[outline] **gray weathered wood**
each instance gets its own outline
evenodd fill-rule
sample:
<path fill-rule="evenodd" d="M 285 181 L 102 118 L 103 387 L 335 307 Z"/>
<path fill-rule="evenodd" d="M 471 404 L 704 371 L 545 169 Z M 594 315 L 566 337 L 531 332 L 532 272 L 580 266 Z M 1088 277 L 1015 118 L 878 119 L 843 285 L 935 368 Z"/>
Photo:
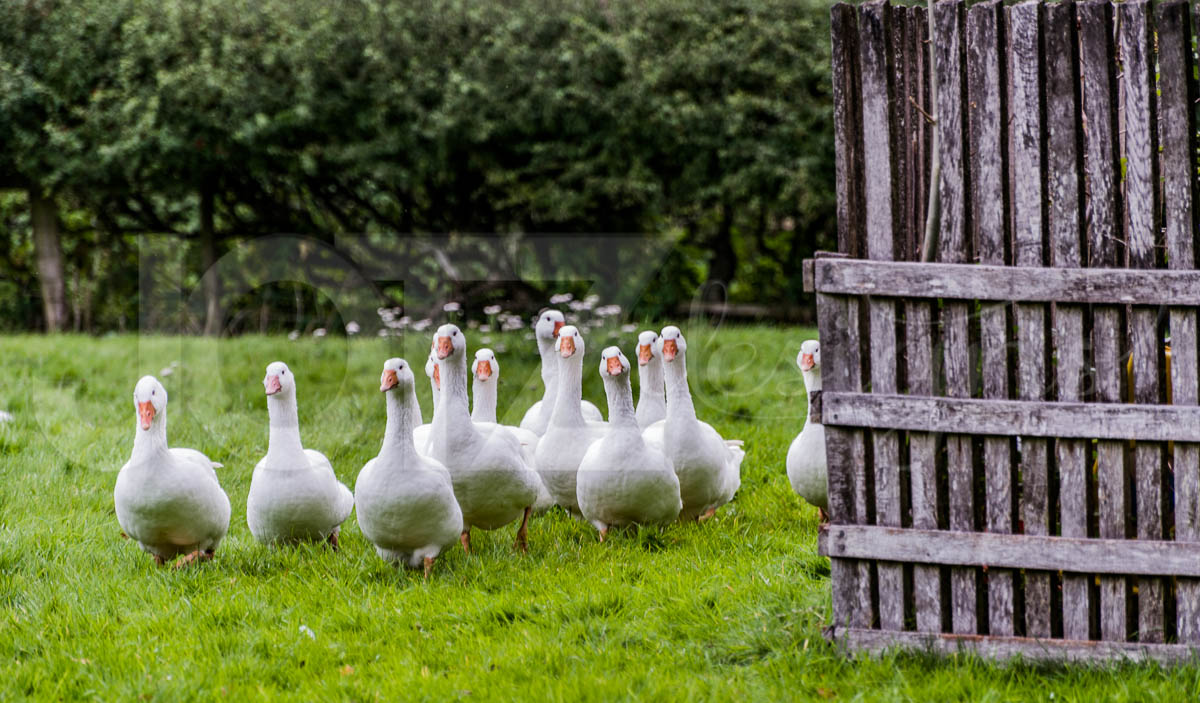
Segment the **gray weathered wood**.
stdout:
<path fill-rule="evenodd" d="M 863 241 L 865 228 L 864 217 L 862 130 L 861 121 L 861 78 L 859 68 L 859 50 L 856 9 L 851 4 L 838 3 L 831 8 L 832 47 L 831 64 L 833 79 L 834 129 L 836 164 L 838 239 L 840 252 L 860 257 L 859 242 Z"/>
<path fill-rule="evenodd" d="M 1116 107 L 1118 103 L 1112 5 L 1106 0 L 1091 0 L 1077 6 L 1081 39 L 1081 67 L 1084 112 L 1088 127 L 1085 134 L 1088 228 L 1088 266 L 1110 268 L 1123 265 L 1121 226 L 1123 197 L 1118 185 L 1121 172 Z M 1096 472 L 1100 536 L 1110 538 L 1124 538 L 1127 497 L 1125 488 L 1122 442 L 1101 440 L 1097 445 Z M 1098 307 L 1093 310 L 1092 346 L 1095 370 L 1095 400 L 1105 403 L 1120 402 L 1120 311 L 1113 307 Z M 1101 638 L 1112 641 L 1126 639 L 1126 579 L 1118 577 L 1102 577 L 1100 584 L 1100 616 Z"/>
<path fill-rule="evenodd" d="M 939 187 L 942 210 L 938 255 L 941 262 L 962 263 L 970 260 L 970 245 L 967 235 L 969 224 L 967 160 L 964 151 L 967 143 L 965 105 L 966 99 L 964 3 L 960 0 L 949 0 L 935 5 L 935 17 L 938 76 L 938 124 L 942 165 Z M 947 465 L 949 488 L 949 526 L 955 530 L 974 530 L 974 484 L 972 448 L 970 435 L 953 434 L 946 437 Z M 968 334 L 968 304 L 961 301 L 947 301 L 943 313 L 945 391 L 951 397 L 970 397 L 970 342 Z M 974 568 L 954 568 L 951 575 L 952 630 L 957 633 L 976 633 L 976 573 Z"/>
<path fill-rule="evenodd" d="M 814 286 L 819 292 L 900 297 L 970 299 L 1023 302 L 1052 302 L 1082 304 L 1129 304 L 1191 306 L 1200 306 L 1200 273 L 1194 270 L 1054 268 L 1014 268 L 1001 266 L 829 259 L 814 261 Z"/>
<path fill-rule="evenodd" d="M 1079 267 L 1081 263 L 1081 210 L 1082 196 L 1078 68 L 1075 6 L 1072 2 L 1046 5 L 1043 37 L 1046 69 L 1047 186 L 1050 204 L 1048 217 L 1052 263 L 1058 267 Z M 1066 537 L 1087 537 L 1087 481 L 1090 441 L 1064 438 L 1055 442 L 1061 511 L 1061 534 Z M 1084 361 L 1083 308 L 1073 305 L 1058 305 L 1055 311 L 1054 337 L 1057 398 L 1061 401 L 1081 402 L 1085 367 Z M 1064 574 L 1062 584 L 1063 636 L 1068 639 L 1087 640 L 1089 635 L 1088 575 Z"/>
<path fill-rule="evenodd" d="M 822 529 L 819 539 L 819 553 L 832 557 L 869 559 L 884 557 L 906 562 L 953 565 L 982 565 L 1043 571 L 1090 572 L 1109 574 L 1169 575 L 1200 577 L 1200 543 L 1157 540 L 1094 539 L 1031 535 L 908 529 L 882 526 L 832 524 Z"/>
<path fill-rule="evenodd" d="M 1200 442 L 1200 406 L 1145 404 L 1134 406 L 1122 404 L 928 397 L 875 393 L 850 393 L 830 391 L 827 384 L 822 398 L 824 423 L 828 426 L 871 427 L 913 431 L 954 432 L 968 427 L 977 435 L 1122 439 L 1133 439 L 1149 442 L 1177 441 Z"/>
<path fill-rule="evenodd" d="M 986 659 L 1008 659 L 1019 656 L 1025 659 L 1049 661 L 1076 661 L 1085 662 L 1103 659 L 1135 663 L 1151 661 L 1164 663 L 1183 664 L 1193 662 L 1199 653 L 1191 647 L 1176 645 L 1024 638 L 1020 637 L 986 637 L 950 634 L 934 634 L 910 632 L 892 633 L 861 629 L 836 629 L 831 633 L 840 647 L 877 654 L 896 649 L 928 651 L 948 655 L 967 653 Z"/>
<path fill-rule="evenodd" d="M 1007 223 L 1006 126 L 1002 6 L 998 0 L 975 4 L 967 13 L 967 52 L 970 174 L 972 225 L 976 250 L 983 264 L 1002 266 L 1006 263 Z M 1008 311 L 1006 305 L 984 303 L 980 310 L 980 338 L 982 361 L 982 394 L 984 398 L 1008 399 Z M 1002 533 L 1012 532 L 1012 460 L 1009 439 L 989 437 L 984 439 L 984 463 L 986 475 L 986 514 L 988 531 Z M 1013 635 L 1014 625 L 1012 571 L 990 568 L 987 574 L 989 632 L 995 635 Z"/>
<path fill-rule="evenodd" d="M 912 526 L 921 529 L 937 529 L 937 487 L 934 434 L 912 431 L 909 436 Z M 908 393 L 927 397 L 933 393 L 933 354 L 931 310 L 928 303 L 919 302 L 907 304 L 906 330 L 908 351 L 907 357 Z M 936 567 L 916 566 L 913 574 L 916 623 L 918 631 L 940 632 L 942 621 L 941 612 L 940 575 Z"/>
<path fill-rule="evenodd" d="M 1123 67 L 1122 78 L 1125 96 L 1126 228 L 1130 268 L 1154 268 L 1155 247 L 1158 230 L 1156 96 L 1153 24 L 1150 0 L 1130 0 L 1117 6 Z M 1161 338 L 1157 333 L 1157 309 L 1135 306 L 1129 323 L 1133 368 L 1134 401 L 1138 403 L 1158 402 L 1158 373 Z M 1139 539 L 1158 539 L 1162 537 L 1162 446 L 1142 441 L 1135 449 L 1137 533 Z M 1160 579 L 1141 578 L 1138 591 L 1139 642 L 1162 642 L 1164 637 L 1164 585 Z"/>
<path fill-rule="evenodd" d="M 1161 2 L 1157 8 L 1160 128 L 1162 150 L 1160 156 L 1164 201 L 1171 204 L 1166 210 L 1164 226 L 1168 264 L 1173 270 L 1192 269 L 1196 267 L 1195 156 L 1195 121 L 1193 109 L 1197 96 L 1191 40 L 1191 16 L 1188 1 Z M 1174 404 L 1193 405 L 1198 402 L 1196 314 L 1194 309 L 1171 307 L 1169 317 L 1172 353 L 1171 374 L 1168 382 Z M 1200 498 L 1200 444 L 1175 443 L 1173 454 L 1175 539 L 1190 542 L 1200 541 L 1200 521 L 1197 509 Z M 1200 580 L 1180 579 L 1177 585 L 1177 632 L 1180 643 L 1200 643 Z"/>
<path fill-rule="evenodd" d="M 898 181 L 897 117 L 899 112 L 893 83 L 894 39 L 890 3 L 873 0 L 860 8 L 861 53 L 862 57 L 864 147 L 866 174 L 866 217 L 867 257 L 876 260 L 896 259 L 897 237 L 901 226 L 897 187 Z M 896 392 L 896 310 L 894 301 L 870 300 L 868 304 L 871 359 L 869 363 L 872 392 Z M 883 468 L 874 470 L 876 519 L 879 524 L 900 526 L 901 518 L 898 436 L 893 432 L 871 432 L 874 465 Z M 889 630 L 902 630 L 904 607 L 902 570 L 898 562 L 877 563 L 880 626 Z"/>

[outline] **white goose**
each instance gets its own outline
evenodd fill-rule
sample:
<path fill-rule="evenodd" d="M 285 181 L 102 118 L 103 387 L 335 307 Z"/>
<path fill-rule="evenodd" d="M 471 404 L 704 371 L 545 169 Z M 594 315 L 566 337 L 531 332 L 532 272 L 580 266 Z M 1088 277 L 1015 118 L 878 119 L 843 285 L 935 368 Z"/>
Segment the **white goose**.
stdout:
<path fill-rule="evenodd" d="M 441 393 L 440 371 L 432 350 L 425 365 L 425 373 L 431 383 L 431 396 L 434 415 L 436 415 Z M 421 424 L 419 412 L 414 420 L 413 433 L 414 442 L 418 452 L 424 455 L 429 456 L 429 440 L 432 430 L 432 423 Z M 416 394 L 415 383 L 412 392 L 414 399 Z"/>
<path fill-rule="evenodd" d="M 557 396 L 558 358 L 556 352 L 556 341 L 560 330 L 565 324 L 565 319 L 561 311 L 550 309 L 542 309 L 533 328 L 541 360 L 541 375 L 544 386 L 543 399 L 534 403 L 526 412 L 519 426 L 534 432 L 540 436 L 544 434 L 549 426 Z M 580 398 L 579 402 L 584 419 L 599 422 L 604 420 L 598 408 L 590 402 Z"/>
<path fill-rule="evenodd" d="M 463 512 L 462 544 L 469 553 L 470 530 L 473 526 L 491 531 L 521 518 L 515 546 L 523 551 L 527 550 L 527 524 L 538 490 L 538 477 L 524 462 L 519 441 L 510 433 L 494 425 L 475 425 L 468 412 L 466 349 L 465 335 L 455 325 L 447 324 L 436 330 L 434 342 L 442 384 L 441 398 L 434 416 L 430 447 L 431 455 L 446 466 L 452 477 L 455 495 Z"/>
<path fill-rule="evenodd" d="M 679 480 L 663 453 L 646 445 L 642 438 L 634 409 L 629 377 L 630 363 L 617 347 L 608 347 L 603 351 L 599 370 L 604 381 L 609 409 L 609 430 L 605 436 L 590 446 L 580 464 L 577 476 L 577 499 L 581 514 L 598 530 L 602 542 L 610 527 L 632 524 L 658 524 L 671 522 L 677 518 L 682 508 Z"/>
<path fill-rule="evenodd" d="M 557 396 L 549 428 L 539 441 L 536 452 L 536 469 L 557 504 L 570 512 L 579 513 L 576 489 L 576 473 L 588 446 L 602 437 L 607 430 L 607 423 L 585 420 L 579 404 L 582 386 L 582 367 L 585 351 L 583 337 L 575 327 L 569 325 L 561 328 L 556 344 L 559 366 L 557 382 Z"/>
<path fill-rule="evenodd" d="M 181 554 L 186 555 L 174 566 L 178 568 L 191 563 L 211 559 L 227 531 L 231 512 L 228 497 L 220 486 L 214 468 L 222 465 L 211 461 L 202 453 L 193 449 L 167 448 L 167 391 L 153 376 L 145 376 L 135 385 L 134 398 L 137 417 L 134 445 L 130 459 L 120 470 L 114 487 L 114 501 L 117 520 L 125 534 L 134 540 L 161 565 Z"/>
<path fill-rule="evenodd" d="M 801 431 L 790 445 L 786 460 L 787 475 L 794 490 L 798 495 L 818 509 L 820 521 L 825 523 L 828 504 L 828 494 L 824 426 L 813 418 L 813 410 L 822 389 L 822 382 L 820 366 L 820 348 L 818 340 L 808 340 L 802 343 L 797 359 L 797 363 L 802 372 L 808 397 L 808 410 L 805 423 Z"/>
<path fill-rule="evenodd" d="M 536 467 L 535 451 L 540 437 L 529 429 L 507 425 L 500 425 L 497 421 L 498 387 L 500 379 L 500 365 L 493 350 L 486 348 L 477 349 L 471 368 L 472 376 L 472 420 L 478 426 L 485 424 L 498 425 L 515 436 L 521 444 L 521 450 L 527 466 Z M 554 506 L 554 499 L 539 478 L 538 495 L 533 507 L 533 512 L 540 515 Z"/>
<path fill-rule="evenodd" d="M 731 500 L 740 485 L 740 466 L 745 455 L 738 440 L 725 440 L 708 424 L 698 420 L 688 385 L 686 366 L 686 341 L 678 327 L 668 326 L 662 330 L 659 345 L 664 363 L 667 394 L 667 415 L 664 430 L 665 453 L 679 478 L 683 505 L 681 516 L 703 520 L 712 516 L 718 508 Z"/>
<path fill-rule="evenodd" d="M 636 356 L 638 361 L 639 393 L 636 409 L 636 416 L 638 427 L 644 430 L 652 425 L 665 419 L 666 411 L 665 388 L 661 352 L 658 346 L 658 333 L 652 330 L 640 332 Z"/>
<path fill-rule="evenodd" d="M 268 452 L 255 467 L 247 499 L 247 522 L 253 536 L 261 543 L 292 543 L 304 540 L 327 540 L 336 551 L 341 523 L 348 517 L 353 507 L 353 496 L 349 489 L 338 480 L 329 461 L 321 452 L 303 447 L 299 431 L 295 379 L 285 363 L 276 361 L 267 366 L 264 382 L 270 421 Z"/>
<path fill-rule="evenodd" d="M 415 568 L 424 567 L 425 579 L 429 578 L 435 560 L 443 549 L 456 543 L 463 529 L 462 512 L 455 498 L 450 474 L 440 462 L 420 455 L 416 450 L 410 428 L 420 417 L 420 409 L 415 396 L 415 380 L 411 369 L 404 359 L 393 358 L 385 361 L 379 389 L 386 394 L 387 420 L 384 439 L 379 454 L 365 465 L 357 477 L 354 493 L 358 523 L 364 535 L 375 547 L 378 554 L 387 561 Z"/>

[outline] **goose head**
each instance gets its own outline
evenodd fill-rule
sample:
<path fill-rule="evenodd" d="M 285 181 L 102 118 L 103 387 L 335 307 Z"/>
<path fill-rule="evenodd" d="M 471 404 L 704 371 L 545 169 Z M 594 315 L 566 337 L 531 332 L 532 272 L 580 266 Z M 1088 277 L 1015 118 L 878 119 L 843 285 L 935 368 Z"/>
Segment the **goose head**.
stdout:
<path fill-rule="evenodd" d="M 639 333 L 637 352 L 637 357 L 639 366 L 645 366 L 649 364 L 655 356 L 661 356 L 661 351 L 658 347 L 658 343 L 659 337 L 658 333 L 652 330 L 647 330 Z"/>
<path fill-rule="evenodd" d="M 549 341 L 557 338 L 560 333 L 561 329 L 565 324 L 564 314 L 557 310 L 545 308 L 538 315 L 534 328 L 536 337 L 541 341 Z"/>
<path fill-rule="evenodd" d="M 266 396 L 272 396 L 281 393 L 287 394 L 294 392 L 295 388 L 294 378 L 287 365 L 281 361 L 276 361 L 266 366 L 266 374 L 263 381 Z"/>
<path fill-rule="evenodd" d="M 431 381 L 435 390 L 441 391 L 439 364 L 438 366 L 434 353 L 431 351 L 430 355 L 427 360 L 425 367 L 425 374 Z"/>
<path fill-rule="evenodd" d="M 630 363 L 617 346 L 611 346 L 604 349 L 601 353 L 601 359 L 599 367 L 599 372 L 603 378 L 611 377 L 618 378 L 623 375 L 628 373 L 630 369 Z"/>
<path fill-rule="evenodd" d="M 584 352 L 584 343 L 583 338 L 578 329 L 572 325 L 565 325 L 559 329 L 557 338 L 555 344 L 555 350 L 559 353 L 562 358 L 567 359 L 572 357 L 577 354 L 582 356 Z"/>
<path fill-rule="evenodd" d="M 668 326 L 663 329 L 659 338 L 658 347 L 664 362 L 671 363 L 675 361 L 678 357 L 686 353 L 687 344 L 679 328 L 675 326 Z"/>
<path fill-rule="evenodd" d="M 153 376 L 148 375 L 141 378 L 135 386 L 134 395 L 135 406 L 141 430 L 145 431 L 149 430 L 154 419 L 160 415 L 167 405 L 167 392 L 158 380 Z"/>
<path fill-rule="evenodd" d="M 384 364 L 381 379 L 380 392 L 386 392 L 397 388 L 403 391 L 408 390 L 414 384 L 414 377 L 410 366 L 403 358 L 390 358 Z"/>
<path fill-rule="evenodd" d="M 472 364 L 472 373 L 477 381 L 482 383 L 486 383 L 497 377 L 499 373 L 499 365 L 495 354 L 491 349 L 485 348 L 480 348 L 475 355 L 475 359 Z"/>
<path fill-rule="evenodd" d="M 820 368 L 820 346 L 818 340 L 807 340 L 802 343 L 797 359 L 797 363 L 802 372 L 809 372 L 815 370 L 819 372 Z"/>
<path fill-rule="evenodd" d="M 437 361 L 443 361 L 453 355 L 458 355 L 464 353 L 466 348 L 466 341 L 465 336 L 457 326 L 452 324 L 445 324 L 438 328 L 433 340 L 434 355 Z"/>

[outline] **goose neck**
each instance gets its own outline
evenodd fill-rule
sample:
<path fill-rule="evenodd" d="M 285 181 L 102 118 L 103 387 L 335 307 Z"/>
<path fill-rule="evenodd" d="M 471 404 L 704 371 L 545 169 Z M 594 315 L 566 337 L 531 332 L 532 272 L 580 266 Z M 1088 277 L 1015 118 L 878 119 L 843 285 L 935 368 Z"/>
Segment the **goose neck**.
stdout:
<path fill-rule="evenodd" d="M 135 439 L 132 454 L 133 458 L 147 458 L 152 456 L 163 455 L 167 453 L 166 419 L 166 410 L 165 408 L 154 417 L 148 430 L 142 430 L 139 423 L 135 422 Z"/>
<path fill-rule="evenodd" d="M 632 393 L 629 376 L 625 374 L 616 377 L 604 374 L 604 382 L 608 405 L 608 421 L 611 426 L 628 426 L 637 427 L 637 420 L 632 398 Z"/>
<path fill-rule="evenodd" d="M 476 378 L 472 381 L 473 401 L 471 419 L 476 422 L 497 423 L 497 382 L 491 381 L 482 381 Z"/>
<path fill-rule="evenodd" d="M 582 371 L 583 353 L 578 353 L 566 358 L 560 358 L 557 377 L 557 393 L 550 424 L 560 427 L 583 427 L 585 423 L 580 405 L 582 397 Z"/>
<path fill-rule="evenodd" d="M 297 403 L 294 392 L 286 391 L 267 397 L 269 417 L 269 440 L 267 456 L 295 456 L 303 451 L 299 430 Z"/>
<path fill-rule="evenodd" d="M 438 407 L 435 409 L 433 433 L 440 436 L 448 431 L 450 427 L 461 428 L 472 427 L 472 422 L 468 408 L 465 355 L 461 353 L 440 362 L 441 396 Z"/>
<path fill-rule="evenodd" d="M 650 362 L 643 366 L 639 365 L 638 369 L 639 377 L 639 386 L 638 405 L 661 406 L 665 404 L 663 367 L 661 359 L 657 357 L 652 357 Z"/>
<path fill-rule="evenodd" d="M 383 445 L 379 456 L 408 456 L 416 453 L 412 432 L 415 422 L 420 423 L 419 408 L 415 402 L 415 393 L 386 392 L 387 420 Z"/>
<path fill-rule="evenodd" d="M 696 418 L 695 410 L 688 383 L 685 358 L 681 352 L 675 360 L 665 365 L 665 375 L 668 418 Z"/>
<path fill-rule="evenodd" d="M 807 396 L 807 409 L 806 420 L 812 420 L 815 408 L 819 402 L 819 398 L 822 391 L 822 381 L 820 371 L 815 369 L 803 372 Z"/>

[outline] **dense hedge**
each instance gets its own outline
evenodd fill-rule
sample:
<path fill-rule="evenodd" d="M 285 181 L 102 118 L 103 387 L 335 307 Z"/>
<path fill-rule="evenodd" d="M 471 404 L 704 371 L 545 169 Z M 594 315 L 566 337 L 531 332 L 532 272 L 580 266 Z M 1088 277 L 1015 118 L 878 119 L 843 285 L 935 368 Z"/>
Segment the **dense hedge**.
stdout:
<path fill-rule="evenodd" d="M 111 327 L 138 314 L 129 283 L 137 280 L 137 233 L 174 233 L 186 242 L 192 283 L 207 261 L 245 239 L 283 231 L 332 240 L 336 232 L 366 232 L 380 248 L 435 232 L 645 233 L 647 237 L 681 236 L 662 275 L 672 280 L 643 297 L 644 312 L 652 312 L 690 299 L 705 280 L 724 281 L 733 300 L 776 303 L 800 297 L 800 260 L 833 235 L 833 167 L 827 6 L 816 0 L 531 0 L 399 2 L 254 1 L 34 0 L 0 3 L 0 170 L 5 186 L 52 195 L 62 221 L 68 298 L 86 308 L 88 326 Z M 0 197 L 0 276 L 18 291 L 36 289 L 28 220 L 18 194 Z M 38 325 L 38 304 L 1 295 L 0 314 L 9 325 Z M 541 263 L 548 277 L 570 273 L 570 251 Z"/>

